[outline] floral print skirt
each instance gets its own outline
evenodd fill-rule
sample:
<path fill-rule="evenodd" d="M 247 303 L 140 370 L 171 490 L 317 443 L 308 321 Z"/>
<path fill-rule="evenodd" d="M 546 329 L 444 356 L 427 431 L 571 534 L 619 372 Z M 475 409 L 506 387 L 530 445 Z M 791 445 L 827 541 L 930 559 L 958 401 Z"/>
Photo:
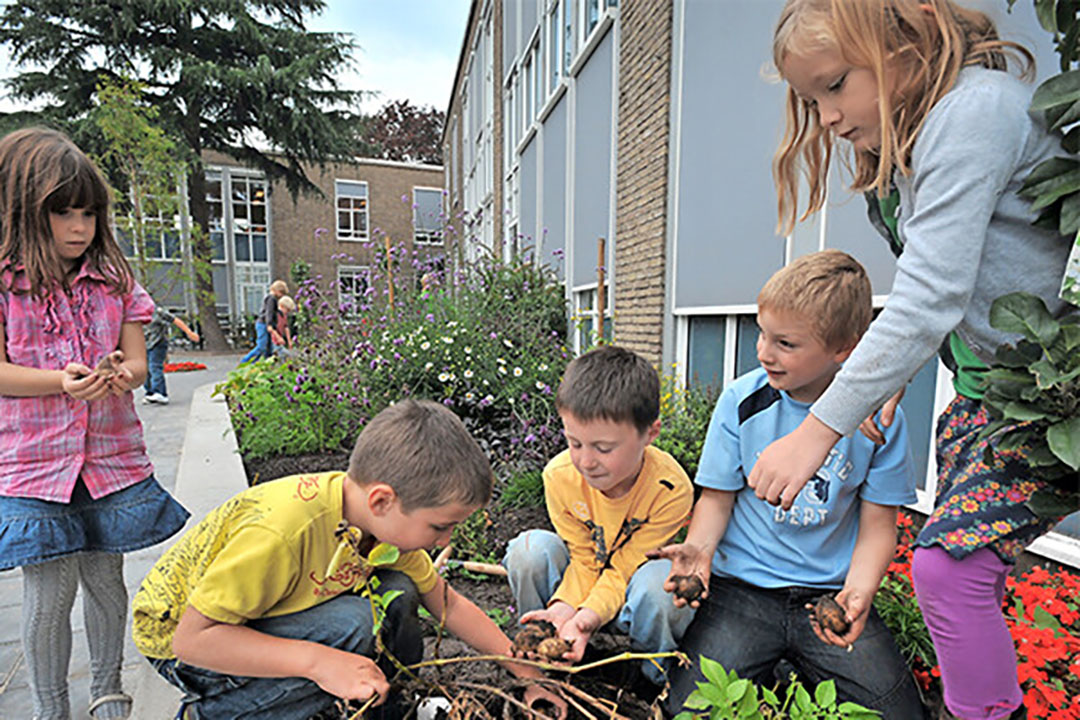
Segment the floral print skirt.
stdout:
<path fill-rule="evenodd" d="M 997 451 L 997 462 L 987 465 L 985 454 L 987 442 L 976 440 L 980 431 L 989 421 L 986 410 L 979 401 L 959 396 L 949 404 L 938 420 L 936 434 L 938 481 L 935 509 L 915 541 L 916 546 L 939 545 L 955 558 L 960 559 L 983 547 L 990 547 L 1004 562 L 1013 563 L 1028 545 L 1056 525 L 1062 518 L 1039 518 L 1026 507 L 1025 502 L 1036 492 L 1050 485 L 1033 474 L 1025 459 L 1030 449 L 1026 445 L 1015 449 Z"/>

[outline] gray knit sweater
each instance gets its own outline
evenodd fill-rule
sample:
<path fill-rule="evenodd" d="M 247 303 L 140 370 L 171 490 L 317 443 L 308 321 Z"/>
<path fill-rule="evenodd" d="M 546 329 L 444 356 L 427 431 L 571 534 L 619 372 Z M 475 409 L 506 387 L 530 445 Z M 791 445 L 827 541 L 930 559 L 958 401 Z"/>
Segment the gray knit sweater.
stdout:
<path fill-rule="evenodd" d="M 1046 158 L 1065 154 L 1058 135 L 1048 133 L 1042 120 L 1028 113 L 1032 88 L 1008 73 L 968 67 L 961 72 L 954 87 L 931 110 L 913 148 L 911 175 L 894 177 L 900 194 L 899 233 L 904 245 L 891 292 L 884 308 L 825 393 L 810 408 L 815 416 L 845 436 L 915 374 L 953 329 L 982 360 L 990 361 L 998 344 L 1016 339 L 989 326 L 989 307 L 998 296 L 1021 290 L 1040 296 L 1056 316 L 1071 308 L 1056 298 L 1070 245 L 1066 238 L 1030 225 L 1037 215 L 1016 193 L 1031 170 Z"/>

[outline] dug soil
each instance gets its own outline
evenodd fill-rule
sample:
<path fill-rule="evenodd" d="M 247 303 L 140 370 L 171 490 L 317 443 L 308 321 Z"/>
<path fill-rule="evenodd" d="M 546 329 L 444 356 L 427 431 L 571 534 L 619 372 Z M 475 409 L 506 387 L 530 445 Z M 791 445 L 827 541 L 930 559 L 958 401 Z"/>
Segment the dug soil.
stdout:
<path fill-rule="evenodd" d="M 447 718 L 451 720 L 470 718 L 525 718 L 531 716 L 516 704 L 521 698 L 522 688 L 515 678 L 494 662 L 476 661 L 427 668 L 421 673 L 422 683 L 410 682 L 404 690 L 413 700 L 407 718 Z M 549 673 L 551 678 L 566 683 L 564 691 L 572 700 L 568 720 L 599 717 L 644 720 L 660 717 L 654 703 L 658 690 L 641 677 L 637 661 L 620 661 L 601 666 L 595 670 L 571 675 L 555 671 Z M 518 630 L 518 620 L 509 586 L 504 577 L 466 571 L 451 561 L 444 575 L 453 588 L 493 616 L 511 637 Z M 349 457 L 343 453 L 282 457 L 243 461 L 249 482 L 258 482 L 294 474 L 345 470 Z M 491 558 L 501 558 L 509 541 L 522 531 L 535 528 L 552 529 L 545 507 L 500 509 L 494 501 L 489 508 L 490 522 L 487 528 Z M 425 659 L 466 657 L 477 654 L 455 638 L 440 634 L 435 620 L 425 618 Z M 584 663 L 615 656 L 629 650 L 627 638 L 601 631 L 591 641 Z M 348 720 L 359 706 L 355 705 L 322 712 L 311 720 Z M 429 697 L 428 706 L 447 705 L 433 698 L 449 696 L 451 710 L 425 710 L 419 706 Z"/>

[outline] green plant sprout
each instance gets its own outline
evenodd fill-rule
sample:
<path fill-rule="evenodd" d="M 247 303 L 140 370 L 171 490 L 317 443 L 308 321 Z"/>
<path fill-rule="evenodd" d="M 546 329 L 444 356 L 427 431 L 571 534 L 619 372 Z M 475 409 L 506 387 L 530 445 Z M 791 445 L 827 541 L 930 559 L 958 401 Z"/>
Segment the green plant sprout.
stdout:
<path fill-rule="evenodd" d="M 806 720 L 817 719 L 828 720 L 878 718 L 881 714 L 852 702 L 838 703 L 834 680 L 828 680 L 816 685 L 813 696 L 792 674 L 783 699 L 773 690 L 756 686 L 749 680 L 739 678 L 735 671 L 726 671 L 717 661 L 701 656 L 701 668 L 706 681 L 697 683 L 697 689 L 687 698 L 684 711 L 675 716 L 674 720 L 694 720 L 707 717 L 711 720 L 756 720 L 788 718 L 792 720 Z"/>

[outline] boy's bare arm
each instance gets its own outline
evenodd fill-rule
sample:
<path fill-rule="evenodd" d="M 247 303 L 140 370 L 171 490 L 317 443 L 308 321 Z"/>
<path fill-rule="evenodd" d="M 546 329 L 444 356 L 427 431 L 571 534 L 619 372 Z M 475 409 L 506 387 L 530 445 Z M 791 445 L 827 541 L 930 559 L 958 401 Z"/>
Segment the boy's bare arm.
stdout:
<path fill-rule="evenodd" d="M 193 342 L 199 342 L 199 335 L 192 330 L 181 318 L 174 318 L 173 323 L 179 329 Z"/>
<path fill-rule="evenodd" d="M 180 620 L 173 637 L 173 649 L 179 661 L 224 674 L 257 677 L 303 677 L 313 681 L 327 692 L 339 698 L 365 700 L 375 694 L 380 696 L 380 704 L 390 688 L 382 672 L 370 658 L 309 641 L 276 637 L 245 626 L 216 622 L 189 605 Z"/>
<path fill-rule="evenodd" d="M 706 598 L 711 569 L 711 563 L 717 546 L 724 535 L 731 516 L 735 496 L 735 492 L 704 488 L 695 506 L 686 539 L 682 544 L 669 545 L 649 554 L 649 558 L 666 558 L 672 560 L 672 569 L 665 583 L 665 590 L 672 593 L 676 587 L 672 579 L 676 576 L 697 576 L 705 588 L 699 599 Z M 675 596 L 674 603 L 680 607 L 688 603 L 685 599 Z M 699 607 L 699 600 L 689 602 L 692 607 Z"/>
<path fill-rule="evenodd" d="M 815 630 L 822 640 L 838 646 L 847 646 L 854 642 L 864 629 L 876 592 L 894 556 L 897 538 L 896 527 L 897 507 L 880 505 L 863 499 L 860 506 L 859 529 L 849 570 L 843 587 L 836 598 L 840 605 L 845 608 L 847 618 L 851 623 L 851 628 L 843 637 L 815 626 Z"/>

